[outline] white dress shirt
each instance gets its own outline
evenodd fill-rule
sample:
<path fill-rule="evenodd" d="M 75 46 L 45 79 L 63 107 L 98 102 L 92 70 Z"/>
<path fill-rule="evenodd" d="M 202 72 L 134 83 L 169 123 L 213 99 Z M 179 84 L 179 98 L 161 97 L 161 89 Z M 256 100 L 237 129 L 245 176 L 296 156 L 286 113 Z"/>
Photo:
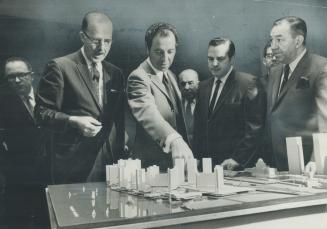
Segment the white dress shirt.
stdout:
<path fill-rule="evenodd" d="M 214 104 L 215 104 L 213 108 L 213 111 L 215 107 L 219 97 L 228 78 L 230 74 L 233 69 L 233 67 L 232 65 L 230 69 L 226 74 L 226 75 L 219 79 L 216 77 L 214 77 L 214 81 L 213 86 L 211 92 L 210 101 L 209 99 L 209 104 L 210 104 L 215 90 L 217 83 L 216 85 L 217 80 L 220 80 L 221 82 L 219 86 L 219 87 L 216 99 Z"/>
<path fill-rule="evenodd" d="M 99 102 L 102 107 L 103 105 L 103 84 L 104 86 L 103 77 L 103 67 L 101 62 L 97 62 L 99 63 L 96 63 L 96 68 L 98 71 L 100 75 L 99 80 Z M 84 45 L 81 49 L 83 56 L 86 61 L 88 68 L 91 74 L 91 76 L 93 75 L 92 70 L 92 62 L 86 57 L 84 49 Z M 92 78 L 91 80 L 93 80 Z"/>
<path fill-rule="evenodd" d="M 299 62 L 305 54 L 306 53 L 306 49 L 304 49 L 302 53 L 292 62 L 289 65 L 290 70 L 288 76 L 288 81 L 291 78 L 292 74 Z M 281 87 L 284 77 L 284 70 L 283 72 L 280 83 L 279 88 L 279 93 L 277 94 L 280 94 Z M 283 65 L 283 70 L 285 67 L 285 65 Z"/>

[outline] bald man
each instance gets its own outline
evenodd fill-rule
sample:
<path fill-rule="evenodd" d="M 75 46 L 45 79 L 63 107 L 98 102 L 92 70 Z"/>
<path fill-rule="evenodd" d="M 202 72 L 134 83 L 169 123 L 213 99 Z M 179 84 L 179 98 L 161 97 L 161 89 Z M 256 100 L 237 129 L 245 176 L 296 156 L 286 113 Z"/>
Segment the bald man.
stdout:
<path fill-rule="evenodd" d="M 80 33 L 80 38 L 83 45 L 77 52 L 52 60 L 46 67 L 43 77 L 40 81 L 36 101 L 35 115 L 41 125 L 46 127 L 52 131 L 51 143 L 52 175 L 53 183 L 73 183 L 86 181 L 93 166 L 96 158 L 99 153 L 103 161 L 94 179 L 103 179 L 105 163 L 112 163 L 122 156 L 124 141 L 123 107 L 124 89 L 124 77 L 120 69 L 104 60 L 111 49 L 113 28 L 112 23 L 108 16 L 101 12 L 89 12 L 84 16 Z M 114 125 L 115 129 L 117 146 L 114 154 L 108 137 Z"/>
<path fill-rule="evenodd" d="M 191 148 L 192 148 L 193 140 L 193 126 L 194 118 L 193 120 L 194 109 L 196 104 L 196 100 L 199 82 L 199 78 L 198 74 L 195 70 L 191 69 L 186 69 L 181 72 L 178 76 L 179 86 L 182 96 L 182 101 L 184 110 L 187 133 Z"/>

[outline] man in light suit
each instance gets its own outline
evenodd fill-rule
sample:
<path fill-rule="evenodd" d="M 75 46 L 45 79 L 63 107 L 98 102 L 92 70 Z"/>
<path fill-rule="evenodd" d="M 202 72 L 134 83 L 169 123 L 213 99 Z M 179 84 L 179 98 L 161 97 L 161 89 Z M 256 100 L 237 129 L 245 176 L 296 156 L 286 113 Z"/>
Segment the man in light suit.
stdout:
<path fill-rule="evenodd" d="M 288 16 L 275 21 L 270 33 L 271 39 L 271 48 L 276 59 L 280 64 L 272 68 L 269 76 L 268 89 L 268 101 L 267 114 L 268 134 L 271 140 L 273 157 L 276 165 L 279 170 L 288 170 L 288 161 L 286 149 L 286 137 L 302 136 L 304 159 L 305 163 L 309 162 L 312 156 L 313 144 L 312 133 L 327 131 L 327 59 L 323 57 L 310 53 L 306 48 L 306 41 L 307 29 L 305 21 L 298 17 Z"/>
<path fill-rule="evenodd" d="M 147 47 L 148 57 L 140 66 L 129 75 L 127 89 L 128 103 L 132 113 L 137 123 L 135 138 L 130 147 L 133 156 L 141 159 L 143 168 L 154 164 L 159 165 L 161 170 L 163 171 L 172 166 L 172 158 L 192 158 L 193 155 L 187 143 L 187 136 L 183 113 L 180 93 L 174 73 L 169 70 L 173 62 L 178 42 L 177 34 L 175 29 L 172 25 L 165 23 L 157 23 L 150 26 L 146 33 L 145 39 Z"/>
<path fill-rule="evenodd" d="M 247 167 L 255 160 L 263 129 L 266 97 L 264 91 L 258 82 L 255 76 L 245 73 L 236 71 L 233 63 L 235 51 L 234 43 L 228 39 L 218 37 L 213 39 L 209 42 L 208 53 L 208 67 L 212 77 L 199 83 L 197 103 L 194 114 L 194 153 L 196 158 L 208 157 L 212 158 L 213 164 L 221 164 L 228 170 Z"/>
<path fill-rule="evenodd" d="M 47 211 L 46 202 L 44 194 L 45 183 L 47 182 L 47 169 L 48 167 L 46 153 L 44 149 L 45 137 L 44 131 L 38 126 L 34 117 L 33 110 L 35 105 L 34 92 L 32 85 L 33 77 L 32 66 L 26 59 L 19 57 L 12 57 L 7 59 L 4 65 L 4 70 L 6 82 L 0 89 L 0 105 L 1 109 L 0 116 L 0 143 L 3 148 L 0 157 L 1 164 L 0 170 L 3 170 L 6 180 L 5 201 L 6 219 L 10 228 L 28 228 L 34 224 L 49 219 L 43 212 Z M 43 213 L 38 210 L 42 209 Z M 24 202 L 24 207 L 21 206 Z"/>
<path fill-rule="evenodd" d="M 105 164 L 114 162 L 118 159 L 123 157 L 124 137 L 124 124 L 123 120 L 124 108 L 124 78 L 120 69 L 104 60 L 110 49 L 112 41 L 112 23 L 108 16 L 101 12 L 89 12 L 84 16 L 80 36 L 83 46 L 80 50 L 66 56 L 54 59 L 46 67 L 44 75 L 40 82 L 36 102 L 36 116 L 40 124 L 53 131 L 51 146 L 52 178 L 54 183 L 67 183 L 86 182 L 98 154 L 103 160 L 98 170 L 98 176 L 93 175 L 93 179 L 104 179 Z M 114 124 L 117 136 L 116 138 L 117 144 L 121 146 L 119 150 L 113 152 L 108 140 Z"/>

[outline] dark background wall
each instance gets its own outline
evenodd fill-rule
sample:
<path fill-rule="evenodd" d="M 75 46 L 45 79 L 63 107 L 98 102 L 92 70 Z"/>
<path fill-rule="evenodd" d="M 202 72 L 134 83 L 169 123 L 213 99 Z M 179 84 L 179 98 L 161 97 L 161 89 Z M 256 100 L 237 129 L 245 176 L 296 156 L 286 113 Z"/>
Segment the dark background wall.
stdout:
<path fill-rule="evenodd" d="M 269 32 L 273 21 L 278 18 L 287 15 L 295 15 L 304 18 L 308 25 L 308 47 L 314 52 L 327 56 L 326 40 L 327 32 L 325 24 L 327 20 L 327 1 L 320 0 L 169 0 L 19 0 L 0 0 L 0 61 L 14 55 L 26 57 L 30 60 L 36 73 L 36 83 L 41 75 L 45 64 L 51 59 L 77 50 L 81 45 L 78 34 L 82 18 L 85 12 L 92 10 L 99 9 L 109 14 L 114 24 L 114 42 L 108 59 L 123 69 L 127 76 L 146 56 L 144 41 L 145 30 L 154 22 L 165 21 L 175 24 L 182 40 L 172 69 L 177 73 L 186 68 L 192 67 L 199 72 L 202 79 L 208 77 L 206 57 L 208 41 L 213 37 L 222 36 L 230 38 L 236 43 L 236 66 L 241 70 L 257 75 L 261 74 L 261 63 L 260 58 L 263 47 L 269 36 Z"/>

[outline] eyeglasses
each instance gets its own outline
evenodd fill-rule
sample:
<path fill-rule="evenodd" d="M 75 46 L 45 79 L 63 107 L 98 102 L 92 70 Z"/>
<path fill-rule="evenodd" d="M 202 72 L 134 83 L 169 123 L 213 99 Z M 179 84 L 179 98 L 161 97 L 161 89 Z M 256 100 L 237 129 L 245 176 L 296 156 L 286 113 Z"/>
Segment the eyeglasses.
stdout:
<path fill-rule="evenodd" d="M 12 81 L 16 80 L 16 78 L 22 79 L 26 79 L 30 76 L 34 74 L 34 72 L 30 71 L 28 72 L 23 72 L 13 73 L 6 75 L 7 80 Z"/>
<path fill-rule="evenodd" d="M 111 45 L 112 41 L 112 39 L 96 39 L 91 37 L 84 31 L 83 30 L 83 34 L 85 34 L 85 35 L 90 42 L 92 44 L 96 46 L 102 45 L 101 44 L 103 41 L 104 45 L 108 46 Z"/>

